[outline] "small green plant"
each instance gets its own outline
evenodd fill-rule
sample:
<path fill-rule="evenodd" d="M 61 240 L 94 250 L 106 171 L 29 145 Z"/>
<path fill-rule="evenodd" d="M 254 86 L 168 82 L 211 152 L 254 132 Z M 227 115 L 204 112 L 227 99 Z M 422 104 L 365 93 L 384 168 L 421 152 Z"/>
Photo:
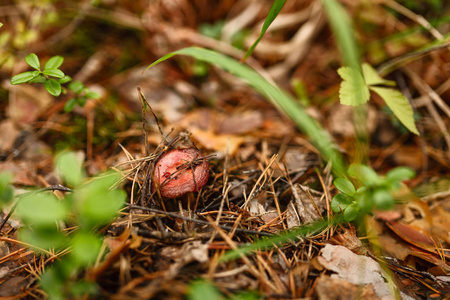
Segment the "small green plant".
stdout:
<path fill-rule="evenodd" d="M 74 152 L 64 152 L 56 158 L 56 168 L 66 183 L 74 188 L 72 193 L 62 199 L 57 199 L 53 193 L 39 191 L 28 193 L 20 197 L 15 213 L 20 217 L 24 226 L 19 231 L 19 238 L 35 250 L 44 254 L 55 254 L 59 259 L 53 266 L 47 267 L 41 277 L 41 286 L 48 294 L 51 299 L 66 299 L 70 296 L 90 294 L 96 291 L 96 285 L 92 282 L 76 279 L 80 272 L 94 263 L 101 255 L 102 237 L 98 232 L 102 227 L 108 224 L 116 217 L 126 198 L 124 190 L 110 189 L 119 179 L 118 173 L 106 173 L 94 179 L 86 180 L 81 165 Z M 77 228 L 69 234 L 60 229 L 67 227 Z M 5 184 L 0 179 L 0 191 Z"/>
<path fill-rule="evenodd" d="M 71 77 L 66 75 L 59 69 L 65 59 L 61 56 L 52 56 L 45 64 L 43 70 L 41 70 L 41 64 L 37 55 L 31 52 L 25 59 L 26 63 L 35 70 L 33 71 L 27 71 L 16 75 L 12 77 L 11 82 L 14 85 L 26 83 L 39 83 L 44 84 L 45 89 L 52 95 L 56 97 L 60 96 L 61 93 L 66 94 L 67 90 L 62 85 L 70 82 L 68 86 L 68 90 L 72 92 L 74 98 L 70 98 L 66 103 L 64 110 L 68 112 L 72 111 L 77 104 L 82 107 L 86 103 L 87 99 L 98 99 L 99 95 L 85 87 L 82 82 L 76 81 L 71 82 Z"/>
<path fill-rule="evenodd" d="M 415 174 L 413 170 L 405 167 L 398 167 L 391 170 L 383 177 L 379 176 L 375 171 L 367 166 L 358 164 L 354 164 L 349 167 L 348 174 L 356 180 L 359 186 L 357 189 L 348 178 L 340 177 L 335 179 L 334 184 L 340 192 L 334 196 L 331 202 L 331 208 L 335 213 L 343 212 L 344 221 L 353 221 L 360 215 L 372 211 L 374 207 L 378 209 L 386 210 L 392 208 L 394 201 L 392 194 L 401 187 L 401 181 L 413 178 Z"/>

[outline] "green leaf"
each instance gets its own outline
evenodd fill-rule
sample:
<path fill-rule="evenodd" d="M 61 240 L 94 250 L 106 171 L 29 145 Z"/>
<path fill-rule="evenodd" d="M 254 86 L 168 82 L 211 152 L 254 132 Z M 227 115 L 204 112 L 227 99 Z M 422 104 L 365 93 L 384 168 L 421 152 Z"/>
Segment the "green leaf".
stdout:
<path fill-rule="evenodd" d="M 47 78 L 38 71 L 33 71 L 35 72 L 39 72 L 39 75 L 28 82 L 31 83 L 35 83 L 42 84 L 46 82 L 47 80 Z"/>
<path fill-rule="evenodd" d="M 353 203 L 346 208 L 343 215 L 345 221 L 350 222 L 357 218 L 360 210 L 358 205 L 355 203 Z"/>
<path fill-rule="evenodd" d="M 339 191 L 350 196 L 354 196 L 356 190 L 352 183 L 348 179 L 344 178 L 336 178 L 333 183 Z"/>
<path fill-rule="evenodd" d="M 59 79 L 58 81 L 60 84 L 64 84 L 72 80 L 72 78 L 70 76 L 66 75 L 64 77 Z"/>
<path fill-rule="evenodd" d="M 58 69 L 62 64 L 64 60 L 64 58 L 63 57 L 58 55 L 59 56 L 54 56 L 49 59 L 46 63 L 44 67 L 44 70 L 53 69 Z"/>
<path fill-rule="evenodd" d="M 335 150 L 337 148 L 327 132 L 319 126 L 319 123 L 314 119 L 299 105 L 297 101 L 274 84 L 269 82 L 259 74 L 248 66 L 237 61 L 231 58 L 214 51 L 193 47 L 189 47 L 167 54 L 150 65 L 149 68 L 176 55 L 187 55 L 192 57 L 215 65 L 246 81 L 251 86 L 269 100 L 288 116 L 310 139 L 327 161 L 332 161 L 333 170 L 337 176 L 343 176 L 344 172 L 344 164 L 341 155 Z"/>
<path fill-rule="evenodd" d="M 415 171 L 410 168 L 406 167 L 397 167 L 387 172 L 386 177 L 390 182 L 401 181 L 414 178 L 415 174 Z"/>
<path fill-rule="evenodd" d="M 370 97 L 370 92 L 364 81 L 364 79 L 359 71 L 348 67 L 340 67 L 337 72 L 343 80 L 340 89 L 339 93 L 340 99 L 341 104 L 345 105 L 349 105 L 356 106 L 364 103 L 368 101 Z"/>
<path fill-rule="evenodd" d="M 392 208 L 394 204 L 394 200 L 390 193 L 385 189 L 377 189 L 373 194 L 373 199 L 375 204 L 377 208 L 385 210 L 391 209 Z"/>
<path fill-rule="evenodd" d="M 82 163 L 79 159 L 75 152 L 63 152 L 57 156 L 55 162 L 56 168 L 63 178 L 64 178 L 65 182 L 72 186 L 76 186 L 80 184 L 84 176 L 84 173 L 82 167 Z"/>
<path fill-rule="evenodd" d="M 369 190 L 363 189 L 358 189 L 358 190 L 355 197 L 357 203 L 361 210 L 362 211 L 366 213 L 370 212 L 372 209 L 374 204 L 374 200 Z"/>
<path fill-rule="evenodd" d="M 40 72 L 38 71 L 28 71 L 16 75 L 12 77 L 11 82 L 12 85 L 15 85 L 24 83 L 28 82 L 33 79 L 39 76 Z"/>
<path fill-rule="evenodd" d="M 333 211 L 337 213 L 345 210 L 349 205 L 353 203 L 353 201 L 352 197 L 342 193 L 338 193 L 340 194 L 336 194 L 332 199 L 330 206 Z"/>
<path fill-rule="evenodd" d="M 207 281 L 203 280 L 199 280 L 192 282 L 190 286 L 189 286 L 187 298 L 190 300 L 202 300 L 206 299 L 211 300 L 219 300 L 223 299 L 220 292 L 219 291 L 213 284 Z"/>
<path fill-rule="evenodd" d="M 380 178 L 374 170 L 367 166 L 359 164 L 353 164 L 349 167 L 348 172 L 348 174 L 353 177 L 360 181 L 363 185 L 368 186 L 377 184 L 380 182 Z"/>
<path fill-rule="evenodd" d="M 25 60 L 29 66 L 30 65 L 33 68 L 37 70 L 40 70 L 40 63 L 37 55 L 33 53 L 32 53 L 25 57 Z"/>
<path fill-rule="evenodd" d="M 259 36 L 257 39 L 247 51 L 243 57 L 243 61 L 245 61 L 252 53 L 256 47 L 257 45 L 261 40 L 268 28 L 272 23 L 279 13 L 283 7 L 286 1 L 287 0 L 275 0 L 266 18 L 262 28 Z"/>
<path fill-rule="evenodd" d="M 365 81 L 367 86 L 376 85 L 385 85 L 394 86 L 396 85 L 395 81 L 387 80 L 380 77 L 375 69 L 370 65 L 366 63 L 362 63 L 362 69 Z"/>
<path fill-rule="evenodd" d="M 54 77 L 59 78 L 59 79 L 64 78 L 65 75 L 64 74 L 61 70 L 57 69 L 46 69 L 42 72 L 45 76 L 46 75 Z M 58 82 L 59 84 L 59 81 Z"/>
<path fill-rule="evenodd" d="M 11 183 L 13 176 L 11 173 L 0 173 L 0 209 L 10 204 L 13 198 L 14 194 L 14 190 L 12 186 L 11 187 Z"/>
<path fill-rule="evenodd" d="M 417 135 L 420 135 L 415 124 L 413 114 L 413 110 L 407 98 L 400 92 L 396 90 L 388 88 L 380 87 L 370 87 L 370 89 L 377 93 L 386 103 L 387 105 L 404 126 L 413 133 Z"/>
<path fill-rule="evenodd" d="M 78 81 L 74 81 L 70 83 L 68 87 L 71 91 L 77 94 L 80 94 L 83 90 L 85 88 L 82 82 Z"/>
<path fill-rule="evenodd" d="M 64 111 L 67 112 L 71 112 L 73 110 L 77 103 L 77 99 L 76 98 L 72 98 L 70 99 L 65 103 L 64 107 Z"/>
<path fill-rule="evenodd" d="M 100 98 L 100 94 L 99 93 L 88 90 L 87 89 L 85 96 L 90 99 L 98 99 Z"/>
<path fill-rule="evenodd" d="M 56 249 L 62 247 L 66 242 L 66 238 L 64 234 L 58 229 L 55 222 L 52 224 L 43 225 L 38 223 L 37 226 L 33 226 L 30 228 L 22 228 L 19 232 L 19 239 L 24 242 L 33 246 L 36 247 L 47 250 L 52 249 Z"/>
<path fill-rule="evenodd" d="M 44 83 L 44 85 L 47 91 L 52 95 L 56 97 L 60 95 L 61 93 L 61 84 L 57 81 L 55 79 L 51 78 Z"/>
<path fill-rule="evenodd" d="M 79 190 L 74 195 L 74 203 L 76 211 L 79 213 L 80 219 L 79 221 L 86 229 L 108 223 L 116 216 L 120 208 L 122 208 L 126 198 L 126 193 L 122 190 L 109 189 L 120 179 L 119 173 L 106 173 L 88 184 Z"/>
<path fill-rule="evenodd" d="M 43 225 L 43 226 L 55 224 L 55 221 L 64 219 L 67 213 L 65 205 L 56 198 L 53 194 L 43 192 L 41 193 L 30 193 L 25 195 L 20 198 L 19 203 L 17 207 L 16 212 L 22 219 L 26 224 Z"/>
<path fill-rule="evenodd" d="M 72 246 L 72 254 L 74 258 L 78 265 L 82 266 L 86 266 L 95 261 L 99 253 L 101 246 L 101 242 L 99 237 L 89 233 L 81 231 L 76 234 L 73 239 L 71 244 Z"/>

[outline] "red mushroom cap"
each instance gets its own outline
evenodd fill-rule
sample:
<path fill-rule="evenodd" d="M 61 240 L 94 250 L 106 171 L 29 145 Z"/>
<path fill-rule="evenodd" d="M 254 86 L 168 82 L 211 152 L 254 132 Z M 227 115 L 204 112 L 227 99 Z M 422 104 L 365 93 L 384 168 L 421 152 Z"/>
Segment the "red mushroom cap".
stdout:
<path fill-rule="evenodd" d="M 170 150 L 162 155 L 156 162 L 153 175 L 154 184 L 153 189 L 157 187 L 160 189 L 161 196 L 168 198 L 175 198 L 190 192 L 195 192 L 200 190 L 205 185 L 208 180 L 209 174 L 209 165 L 207 159 L 203 159 L 204 157 L 201 151 L 193 147 L 191 148 Z"/>

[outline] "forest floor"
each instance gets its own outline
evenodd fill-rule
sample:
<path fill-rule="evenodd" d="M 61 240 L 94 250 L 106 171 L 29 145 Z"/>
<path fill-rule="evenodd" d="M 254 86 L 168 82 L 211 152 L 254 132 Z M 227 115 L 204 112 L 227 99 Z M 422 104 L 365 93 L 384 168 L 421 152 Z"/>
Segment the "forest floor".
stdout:
<path fill-rule="evenodd" d="M 281 13 L 247 62 L 296 98 L 336 142 L 347 163 L 364 162 L 381 175 L 398 166 L 412 168 L 417 176 L 404 182 L 401 200 L 389 211 L 374 211 L 354 223 L 334 223 L 330 202 L 337 192 L 330 164 L 323 160 L 318 150 L 288 117 L 244 82 L 224 71 L 191 58 L 179 56 L 146 70 L 147 65 L 172 51 L 191 46 L 209 48 L 240 60 L 259 33 L 272 1 L 226 0 L 87 1 L 49 1 L 38 4 L 33 1 L 10 1 L 0 4 L 0 80 L 0 171 L 12 173 L 15 193 L 65 184 L 53 166 L 56 154 L 67 149 L 76 151 L 89 178 L 113 168 L 124 176 L 120 186 L 127 194 L 127 204 L 113 223 L 103 229 L 105 257 L 73 276 L 72 281 L 85 279 L 95 282 L 97 289 L 91 299 L 226 299 L 393 299 L 396 294 L 405 299 L 448 299 L 450 295 L 450 133 L 450 54 L 448 46 L 418 54 L 394 69 L 386 78 L 393 81 L 413 106 L 420 136 L 410 133 L 386 107 L 381 98 L 374 94 L 366 106 L 368 143 L 358 144 L 352 107 L 339 104 L 340 78 L 336 70 L 343 64 L 320 1 L 287 1 Z M 377 68 L 439 40 L 448 40 L 450 7 L 447 2 L 402 1 L 408 8 L 392 0 L 378 1 L 342 1 L 353 22 L 363 61 Z M 51 257 L 24 245 L 18 237 L 19 219 L 13 214 L 0 230 L 0 299 L 41 299 L 47 296 L 38 283 L 40 274 L 70 250 Z M 207 157 L 210 177 L 201 190 L 173 199 L 161 198 L 148 181 L 157 158 L 171 149 L 196 146 Z M 10 85 L 11 76 L 30 70 L 23 58 L 34 52 L 43 62 L 56 55 L 64 56 L 63 71 L 101 96 L 69 111 L 64 110 L 71 93 L 53 97 L 39 84 Z M 232 259 L 223 259 L 230 251 L 254 244 L 262 246 Z M 289 230 L 295 233 L 280 242 L 270 240 Z M 144 121 L 142 101 L 138 87 L 155 114 L 147 106 Z M 61 199 L 68 193 L 55 187 L 53 192 Z M 5 207 L 1 220 L 5 220 L 11 207 Z"/>

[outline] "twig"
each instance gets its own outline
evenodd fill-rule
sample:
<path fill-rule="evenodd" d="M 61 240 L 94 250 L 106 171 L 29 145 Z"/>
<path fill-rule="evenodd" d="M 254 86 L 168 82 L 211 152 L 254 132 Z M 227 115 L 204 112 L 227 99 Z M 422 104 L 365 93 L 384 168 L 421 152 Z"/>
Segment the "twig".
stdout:
<path fill-rule="evenodd" d="M 182 216 L 176 213 L 168 212 L 161 210 L 146 207 L 135 205 L 127 204 L 130 209 L 138 209 L 151 212 L 158 214 L 172 217 L 177 218 L 188 221 L 194 222 L 205 225 L 210 225 L 210 222 L 205 221 L 191 218 Z M 253 230 L 241 229 L 237 228 L 236 231 L 243 233 L 252 234 L 252 235 L 269 236 L 273 236 L 273 233 L 261 232 Z M 221 228 L 227 230 L 232 230 L 233 228 L 229 226 L 223 225 L 217 225 Z"/>

